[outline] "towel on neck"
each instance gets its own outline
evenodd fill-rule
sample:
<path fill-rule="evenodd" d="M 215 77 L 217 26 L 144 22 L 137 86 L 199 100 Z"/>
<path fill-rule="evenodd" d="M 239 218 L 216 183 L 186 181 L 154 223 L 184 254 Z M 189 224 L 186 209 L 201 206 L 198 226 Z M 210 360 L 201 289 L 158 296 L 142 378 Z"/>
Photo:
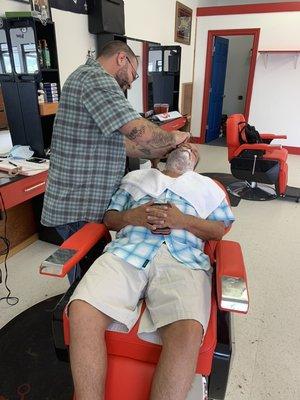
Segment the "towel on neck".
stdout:
<path fill-rule="evenodd" d="M 167 189 L 189 202 L 195 209 L 200 217 L 204 219 L 213 211 L 218 207 L 225 197 L 224 191 L 210 178 L 201 175 L 193 171 L 187 172 L 176 178 L 169 177 L 156 169 L 152 169 L 138 170 L 130 172 L 122 179 L 120 188 L 128 192 L 133 197 L 135 201 L 139 201 L 143 197 L 148 195 L 156 199 Z"/>

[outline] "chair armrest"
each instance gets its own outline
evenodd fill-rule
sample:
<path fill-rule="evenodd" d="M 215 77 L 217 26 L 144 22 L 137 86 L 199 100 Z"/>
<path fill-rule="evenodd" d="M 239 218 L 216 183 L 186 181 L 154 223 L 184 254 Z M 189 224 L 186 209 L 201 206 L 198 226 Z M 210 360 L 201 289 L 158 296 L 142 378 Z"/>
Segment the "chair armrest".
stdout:
<path fill-rule="evenodd" d="M 248 294 L 246 270 L 245 267 L 241 247 L 237 242 L 222 240 L 217 244 L 216 251 L 216 281 L 218 305 L 221 310 L 232 311 L 243 313 L 247 313 L 249 306 L 249 298 Z"/>
<path fill-rule="evenodd" d="M 111 239 L 110 234 L 107 228 L 104 224 L 96 223 L 90 223 L 86 224 L 79 230 L 67 239 L 60 247 L 62 249 L 72 249 L 77 252 L 67 261 L 65 263 L 59 271 L 51 273 L 43 269 L 42 264 L 40 267 L 40 274 L 58 277 L 62 278 L 66 276 L 67 273 L 71 271 L 74 266 L 95 246 L 100 239 L 105 239 L 108 243 Z"/>
<path fill-rule="evenodd" d="M 271 140 L 278 139 L 287 139 L 287 135 L 279 135 L 268 133 L 260 133 L 260 137 L 263 139 L 267 139 Z"/>

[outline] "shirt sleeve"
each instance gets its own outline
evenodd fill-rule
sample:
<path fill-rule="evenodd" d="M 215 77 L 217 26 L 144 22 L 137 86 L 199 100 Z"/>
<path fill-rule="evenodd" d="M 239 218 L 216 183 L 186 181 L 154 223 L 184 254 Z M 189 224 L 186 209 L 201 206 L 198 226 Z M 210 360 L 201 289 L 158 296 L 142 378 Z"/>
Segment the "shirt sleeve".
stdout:
<path fill-rule="evenodd" d="M 220 221 L 224 223 L 226 227 L 230 226 L 234 221 L 235 219 L 230 207 L 227 202 L 227 200 L 223 200 L 219 206 L 207 217 L 207 220 L 216 221 Z"/>
<path fill-rule="evenodd" d="M 103 135 L 107 136 L 111 135 L 114 131 L 119 130 L 122 126 L 131 121 L 142 117 L 134 110 L 122 91 L 117 85 L 117 83 L 113 81 L 109 85 L 107 81 L 114 78 L 110 77 L 105 77 L 105 82 L 101 83 L 101 79 L 94 75 L 92 75 L 86 80 L 83 92 L 83 103 L 89 113 L 103 134 Z"/>
<path fill-rule="evenodd" d="M 113 195 L 111 199 L 110 203 L 106 211 L 110 210 L 114 210 L 121 211 L 127 210 L 129 208 L 130 204 L 131 195 L 127 192 L 122 189 L 118 189 Z"/>

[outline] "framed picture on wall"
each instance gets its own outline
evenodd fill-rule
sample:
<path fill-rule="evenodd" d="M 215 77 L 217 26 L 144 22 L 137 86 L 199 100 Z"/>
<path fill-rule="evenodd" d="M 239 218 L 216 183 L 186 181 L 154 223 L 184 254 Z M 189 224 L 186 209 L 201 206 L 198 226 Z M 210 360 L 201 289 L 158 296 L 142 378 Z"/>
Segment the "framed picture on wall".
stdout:
<path fill-rule="evenodd" d="M 49 2 L 49 0 L 30 0 L 31 6 L 32 11 L 38 12 L 42 20 L 50 20 L 51 22 L 51 8 Z"/>
<path fill-rule="evenodd" d="M 174 41 L 177 42 L 188 45 L 190 45 L 191 37 L 192 17 L 193 11 L 192 9 L 177 1 L 176 3 L 175 24 L 175 30 Z"/>

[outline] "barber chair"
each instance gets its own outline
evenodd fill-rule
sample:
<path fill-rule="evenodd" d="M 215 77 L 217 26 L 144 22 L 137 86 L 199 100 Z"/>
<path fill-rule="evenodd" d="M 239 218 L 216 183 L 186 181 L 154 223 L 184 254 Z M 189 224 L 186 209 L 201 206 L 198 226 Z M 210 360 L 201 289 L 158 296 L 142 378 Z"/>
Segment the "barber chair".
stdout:
<path fill-rule="evenodd" d="M 233 114 L 227 120 L 227 135 L 228 159 L 230 163 L 232 175 L 236 178 L 242 180 L 228 185 L 227 188 L 230 193 L 243 199 L 260 201 L 273 199 L 280 196 L 284 196 L 286 191 L 288 174 L 288 168 L 287 161 L 288 151 L 279 145 L 275 145 L 269 144 L 275 139 L 287 139 L 286 135 L 278 135 L 266 133 L 261 133 L 260 136 L 262 143 L 258 143 L 252 144 L 248 143 L 240 144 L 240 131 L 241 127 L 240 123 L 245 122 L 245 117 L 241 114 Z"/>
<path fill-rule="evenodd" d="M 246 272 L 240 245 L 236 242 L 221 240 L 220 242 L 210 241 L 206 243 L 205 250 L 211 260 L 214 271 L 211 312 L 208 328 L 199 352 L 196 374 L 200 374 L 205 383 L 206 391 L 206 396 L 199 395 L 199 400 L 208 399 L 223 400 L 225 396 L 233 350 L 232 344 L 230 312 L 247 313 L 248 309 L 248 296 Z M 161 346 L 144 341 L 138 338 L 137 333 L 139 321 L 129 333 L 107 331 L 106 336 L 108 363 L 105 400 L 148 400 L 153 374 L 161 352 Z M 108 231 L 104 224 L 88 223 L 71 237 L 62 244 L 61 249 L 75 249 L 75 254 L 57 271 L 49 271 L 41 266 L 40 273 L 47 275 L 63 277 L 81 260 L 85 260 L 86 264 L 91 264 L 99 255 L 104 247 L 111 239 Z M 53 314 L 52 326 L 56 352 L 60 360 L 68 361 L 68 346 L 70 341 L 68 317 L 66 311 L 66 305 L 78 282 L 74 282 L 73 284 L 59 302 Z"/>

